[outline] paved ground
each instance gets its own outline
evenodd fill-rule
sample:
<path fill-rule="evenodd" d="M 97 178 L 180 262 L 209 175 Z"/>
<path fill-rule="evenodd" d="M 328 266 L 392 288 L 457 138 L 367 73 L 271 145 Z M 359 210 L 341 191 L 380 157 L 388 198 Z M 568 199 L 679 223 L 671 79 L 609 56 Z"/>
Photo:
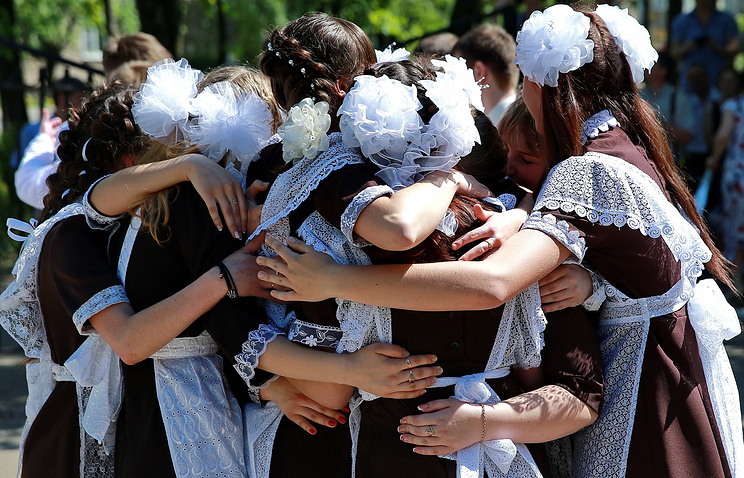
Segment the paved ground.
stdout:
<path fill-rule="evenodd" d="M 15 478 L 17 469 L 18 449 L 20 441 L 20 436 L 25 417 L 25 402 L 27 394 L 25 378 L 25 370 L 22 364 L 23 357 L 20 347 L 0 329 L 0 478 Z M 742 405 L 744 409 L 744 333 L 727 344 L 727 349 L 741 392 Z M 738 309 L 740 318 L 744 318 L 744 306 Z M 0 290 L 4 290 L 7 285 L 0 281 Z"/>

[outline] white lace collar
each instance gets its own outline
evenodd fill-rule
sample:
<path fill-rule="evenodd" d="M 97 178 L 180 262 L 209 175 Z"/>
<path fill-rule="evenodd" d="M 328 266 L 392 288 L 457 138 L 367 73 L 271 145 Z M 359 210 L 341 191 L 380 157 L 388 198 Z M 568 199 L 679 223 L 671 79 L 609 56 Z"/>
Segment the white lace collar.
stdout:
<path fill-rule="evenodd" d="M 609 110 L 602 110 L 589 118 L 583 125 L 581 135 L 581 142 L 583 146 L 590 139 L 594 139 L 599 136 L 600 132 L 606 132 L 612 127 L 618 127 L 619 123 L 617 120 Z"/>

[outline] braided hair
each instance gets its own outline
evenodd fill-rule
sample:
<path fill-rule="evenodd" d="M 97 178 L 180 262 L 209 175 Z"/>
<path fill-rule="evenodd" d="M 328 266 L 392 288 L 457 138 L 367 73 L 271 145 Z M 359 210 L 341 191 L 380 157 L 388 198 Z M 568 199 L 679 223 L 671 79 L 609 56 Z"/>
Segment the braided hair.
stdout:
<path fill-rule="evenodd" d="M 91 94 L 90 98 L 79 109 L 71 108 L 68 119 L 69 129 L 60 133 L 60 143 L 57 153 L 61 161 L 56 172 L 47 179 L 49 192 L 44 199 L 44 208 L 40 216 L 40 220 L 45 220 L 84 194 L 93 183 L 102 177 L 132 164 L 134 158 L 143 153 L 151 143 L 135 124 L 131 112 L 134 91 L 117 81 Z"/>
<path fill-rule="evenodd" d="M 376 63 L 376 53 L 370 40 L 358 26 L 351 22 L 321 13 L 309 13 L 291 22 L 283 28 L 274 30 L 270 33 L 259 62 L 260 69 L 271 81 L 272 90 L 279 105 L 286 109 L 308 97 L 314 98 L 316 102 L 324 101 L 329 103 L 332 116 L 341 104 L 341 99 L 336 93 L 336 81 L 341 80 L 350 82 L 366 68 Z"/>

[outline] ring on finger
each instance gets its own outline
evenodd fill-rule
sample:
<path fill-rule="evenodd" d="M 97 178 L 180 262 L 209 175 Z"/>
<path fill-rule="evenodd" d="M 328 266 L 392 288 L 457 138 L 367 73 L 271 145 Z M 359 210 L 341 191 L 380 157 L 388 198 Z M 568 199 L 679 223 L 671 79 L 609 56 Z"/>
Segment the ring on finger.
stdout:
<path fill-rule="evenodd" d="M 427 427 L 426 432 L 427 436 L 432 437 L 434 434 L 434 427 L 435 426 L 431 425 Z"/>
<path fill-rule="evenodd" d="M 234 198 L 229 201 L 232 204 L 236 204 L 238 202 L 237 198 Z"/>
<path fill-rule="evenodd" d="M 412 364 L 410 360 L 411 359 L 406 358 L 405 361 L 406 364 L 408 369 L 412 368 Z"/>
<path fill-rule="evenodd" d="M 408 382 L 413 383 L 415 382 L 415 379 L 413 371 L 413 370 L 408 369 L 409 375 Z"/>

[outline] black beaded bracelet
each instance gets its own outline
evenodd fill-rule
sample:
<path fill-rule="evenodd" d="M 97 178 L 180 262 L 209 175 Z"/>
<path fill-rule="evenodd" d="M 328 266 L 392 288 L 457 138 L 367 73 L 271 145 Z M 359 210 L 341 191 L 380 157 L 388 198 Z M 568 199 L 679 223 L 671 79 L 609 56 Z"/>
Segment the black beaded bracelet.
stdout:
<path fill-rule="evenodd" d="M 228 289 L 227 297 L 232 298 L 239 297 L 236 289 L 234 280 L 229 270 L 226 265 L 222 262 L 218 263 L 218 267 L 220 271 L 220 278 L 224 278 Z"/>

